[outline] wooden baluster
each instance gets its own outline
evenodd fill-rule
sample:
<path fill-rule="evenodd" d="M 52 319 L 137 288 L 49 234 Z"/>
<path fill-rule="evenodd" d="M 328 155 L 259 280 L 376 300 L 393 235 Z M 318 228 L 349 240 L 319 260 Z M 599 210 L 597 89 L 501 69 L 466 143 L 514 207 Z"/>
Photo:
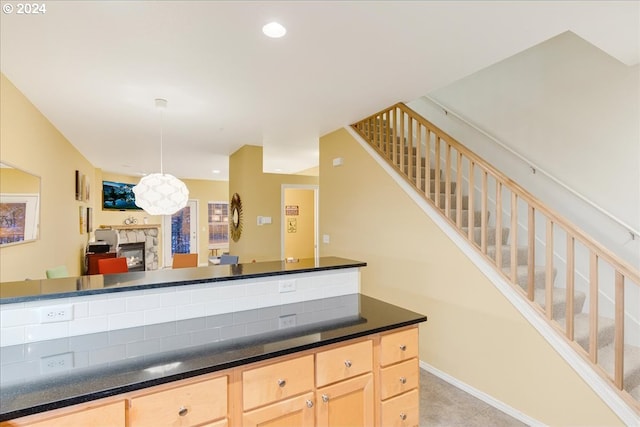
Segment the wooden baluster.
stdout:
<path fill-rule="evenodd" d="M 398 122 L 398 110 L 396 107 L 393 111 L 393 137 L 391 143 L 391 149 L 387 156 L 394 166 L 396 166 L 396 152 L 397 152 L 396 148 L 397 142 L 399 136 L 398 129 L 399 131 Z"/>
<path fill-rule="evenodd" d="M 431 198 L 431 171 L 430 173 L 431 168 L 430 163 L 431 165 L 431 142 L 432 134 L 431 130 L 427 127 L 425 127 L 425 164 L 426 171 L 427 169 L 425 180 L 425 193 L 430 200 Z M 432 201 L 436 201 L 432 199 Z"/>
<path fill-rule="evenodd" d="M 462 164 L 463 156 L 461 152 L 457 150 L 457 173 L 456 200 L 456 224 L 458 229 L 461 229 L 462 225 L 462 185 L 463 181 L 462 176 Z"/>
<path fill-rule="evenodd" d="M 474 218 L 474 214 L 473 210 L 475 205 L 475 192 L 476 165 L 473 160 L 469 159 L 469 206 L 467 212 L 467 227 L 469 227 L 469 238 L 474 245 L 476 244 L 474 232 L 475 226 Z"/>
<path fill-rule="evenodd" d="M 488 193 L 488 179 L 486 170 L 482 169 L 482 183 L 481 206 L 481 224 L 480 228 L 481 234 L 481 250 L 483 254 L 487 254 L 487 229 L 488 217 L 487 219 L 488 211 L 487 201 Z"/>
<path fill-rule="evenodd" d="M 388 110 L 386 113 L 386 136 L 384 144 L 384 152 L 388 154 L 388 148 L 390 143 L 391 137 L 391 129 L 392 125 L 391 120 L 391 111 L 393 110 Z"/>
<path fill-rule="evenodd" d="M 435 174 L 434 187 L 435 203 L 436 207 L 440 208 L 440 181 L 441 183 L 440 176 L 440 150 L 441 140 L 439 135 L 435 134 L 434 137 L 435 143 L 434 164 Z"/>
<path fill-rule="evenodd" d="M 416 136 L 417 134 L 416 145 L 416 184 L 417 188 L 421 191 L 423 190 L 422 185 L 423 174 L 422 169 L 422 126 L 418 121 L 417 125 Z M 426 178 L 425 181 L 426 184 Z"/>
<path fill-rule="evenodd" d="M 545 281 L 545 310 L 547 318 L 552 320 L 553 316 L 553 252 L 554 248 L 553 229 L 553 221 L 549 219 L 547 221 L 545 245 L 546 243 Z"/>
<path fill-rule="evenodd" d="M 448 141 L 444 140 L 445 146 L 445 208 L 445 217 L 450 218 L 451 186 L 451 146 Z"/>
<path fill-rule="evenodd" d="M 406 156 L 407 166 L 406 170 L 407 176 L 412 183 L 413 181 L 413 160 L 414 156 L 413 149 L 413 119 L 410 117 L 408 117 L 408 121 L 407 126 L 408 124 L 407 135 L 407 146 L 406 151 L 407 155 Z"/>
<path fill-rule="evenodd" d="M 527 286 L 527 296 L 531 302 L 534 300 L 535 292 L 535 208 L 531 205 L 529 205 L 528 216 L 528 223 L 527 266 L 527 275 L 528 279 Z"/>
<path fill-rule="evenodd" d="M 566 290 L 567 294 L 566 299 L 566 306 L 565 310 L 566 314 L 566 333 L 567 337 L 570 341 L 574 341 L 574 303 L 573 305 L 575 290 L 575 239 L 567 229 L 567 241 L 566 278 Z"/>
<path fill-rule="evenodd" d="M 589 275 L 590 291 L 589 326 L 590 324 L 589 345 L 589 355 L 590 359 L 594 364 L 597 363 L 598 337 L 598 260 L 598 256 L 592 249 L 590 252 L 590 271 Z"/>
<path fill-rule="evenodd" d="M 510 232 L 511 242 L 510 246 L 511 264 L 511 282 L 515 285 L 517 285 L 517 268 L 515 260 L 514 250 L 517 246 L 517 195 L 512 190 L 511 195 L 511 227 Z"/>
<path fill-rule="evenodd" d="M 624 276 L 616 269 L 615 276 L 615 324 L 614 347 L 614 383 L 619 389 L 623 389 L 624 385 L 623 372 L 624 374 Z"/>
<path fill-rule="evenodd" d="M 495 235 L 495 239 L 496 257 L 495 259 L 497 268 L 500 270 L 502 269 L 502 222 L 503 218 L 502 199 L 502 182 L 496 179 L 496 212 Z"/>

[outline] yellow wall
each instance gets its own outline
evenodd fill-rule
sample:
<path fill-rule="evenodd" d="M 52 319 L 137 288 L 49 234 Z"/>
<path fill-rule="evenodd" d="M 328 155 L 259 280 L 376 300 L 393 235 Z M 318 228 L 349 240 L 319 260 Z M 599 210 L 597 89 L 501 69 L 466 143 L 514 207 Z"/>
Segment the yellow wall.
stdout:
<path fill-rule="evenodd" d="M 69 142 L 29 101 L 5 76 L 0 75 L 0 160 L 41 177 L 41 211 L 39 239 L 32 242 L 0 248 L 0 282 L 8 281 L 44 278 L 46 269 L 59 265 L 66 265 L 71 275 L 80 274 L 85 245 L 89 234 L 79 232 L 79 207 L 92 206 L 86 203 L 75 201 L 75 171 L 78 170 L 92 181 L 94 168 Z"/>
<path fill-rule="evenodd" d="M 0 193 L 31 194 L 38 194 L 40 191 L 40 177 L 25 172 L 19 169 L 2 167 L 0 170 Z"/>
<path fill-rule="evenodd" d="M 285 227 L 284 240 L 285 258 L 310 258 L 314 257 L 315 212 L 314 213 L 315 195 L 313 189 L 291 188 L 285 188 L 285 206 L 298 206 L 298 215 L 285 215 Z"/>
<path fill-rule="evenodd" d="M 242 227 L 242 233 L 238 242 L 230 241 L 230 254 L 239 256 L 239 262 L 245 262 L 275 260 L 281 260 L 282 184 L 298 184 L 317 185 L 319 177 L 264 173 L 262 161 L 262 147 L 256 146 L 244 146 L 230 156 L 229 165 L 229 198 L 236 192 L 240 195 L 243 208 Z M 272 218 L 272 224 L 257 226 L 257 216 L 267 216 Z"/>
<path fill-rule="evenodd" d="M 320 234 L 330 235 L 330 244 L 321 244 L 320 255 L 342 256 L 368 262 L 361 275 L 363 293 L 427 315 L 428 321 L 420 327 L 420 359 L 437 368 L 548 425 L 574 425 L 607 426 L 622 425 L 621 421 L 577 374 L 496 289 L 492 284 L 374 161 L 345 130 L 341 129 L 320 138 Z M 339 167 L 332 167 L 332 158 L 342 157 L 345 163 Z"/>

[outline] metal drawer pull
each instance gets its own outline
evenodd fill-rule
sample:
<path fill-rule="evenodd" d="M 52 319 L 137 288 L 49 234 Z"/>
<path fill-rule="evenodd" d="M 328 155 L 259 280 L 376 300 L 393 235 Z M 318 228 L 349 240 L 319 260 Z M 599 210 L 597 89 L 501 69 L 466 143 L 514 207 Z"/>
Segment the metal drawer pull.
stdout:
<path fill-rule="evenodd" d="M 407 419 L 407 415 L 404 413 L 400 413 L 400 416 L 401 420 L 405 421 Z"/>
<path fill-rule="evenodd" d="M 352 362 L 349 360 L 345 360 L 345 362 L 344 362 L 346 367 L 349 368 L 352 366 Z"/>
<path fill-rule="evenodd" d="M 306 400 L 306 405 L 308 408 L 312 408 L 314 404 L 313 405 L 313 401 L 309 400 Z"/>
<path fill-rule="evenodd" d="M 399 346 L 400 350 L 402 351 L 406 351 L 406 347 L 407 349 L 406 345 L 403 344 Z"/>
<path fill-rule="evenodd" d="M 278 379 L 277 383 L 280 388 L 285 387 L 286 383 L 286 380 L 282 379 Z"/>
<path fill-rule="evenodd" d="M 400 377 L 400 383 L 402 384 L 406 384 L 407 380 L 405 377 Z"/>
<path fill-rule="evenodd" d="M 188 411 L 189 410 L 185 407 L 183 406 L 179 408 L 178 416 L 183 417 L 187 415 Z"/>
<path fill-rule="evenodd" d="M 324 403 L 327 403 L 329 400 L 329 396 L 325 394 L 321 394 L 323 395 L 321 396 Z"/>

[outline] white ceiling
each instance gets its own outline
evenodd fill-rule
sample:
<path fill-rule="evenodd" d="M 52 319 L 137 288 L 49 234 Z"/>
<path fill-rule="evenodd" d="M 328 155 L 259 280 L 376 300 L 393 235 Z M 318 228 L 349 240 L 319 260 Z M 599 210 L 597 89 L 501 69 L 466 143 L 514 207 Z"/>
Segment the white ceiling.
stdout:
<path fill-rule="evenodd" d="M 160 117 L 153 100 L 161 96 L 169 101 L 164 116 L 164 171 L 183 178 L 228 179 L 228 155 L 246 144 L 264 146 L 266 171 L 295 172 L 317 165 L 317 140 L 322 135 L 371 114 L 398 101 L 410 101 L 568 30 L 573 32 L 630 66 L 640 61 L 640 1 L 174 1 L 47 1 L 45 15 L 17 15 L 17 2 L 1 2 L 14 5 L 14 12 L 1 14 L 0 69 L 93 165 L 107 171 L 133 175 L 159 171 Z M 268 39 L 260 32 L 263 25 L 276 19 L 289 30 L 283 39 Z"/>

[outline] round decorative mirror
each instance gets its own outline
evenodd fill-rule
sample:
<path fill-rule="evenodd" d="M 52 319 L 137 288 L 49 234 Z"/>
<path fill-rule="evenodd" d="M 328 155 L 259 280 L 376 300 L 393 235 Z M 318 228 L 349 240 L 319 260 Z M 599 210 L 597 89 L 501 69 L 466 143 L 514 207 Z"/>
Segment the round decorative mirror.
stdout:
<path fill-rule="evenodd" d="M 234 193 L 231 200 L 230 206 L 231 216 L 230 231 L 231 237 L 235 243 L 238 241 L 241 235 L 242 227 L 242 206 L 240 196 L 236 193 Z"/>

